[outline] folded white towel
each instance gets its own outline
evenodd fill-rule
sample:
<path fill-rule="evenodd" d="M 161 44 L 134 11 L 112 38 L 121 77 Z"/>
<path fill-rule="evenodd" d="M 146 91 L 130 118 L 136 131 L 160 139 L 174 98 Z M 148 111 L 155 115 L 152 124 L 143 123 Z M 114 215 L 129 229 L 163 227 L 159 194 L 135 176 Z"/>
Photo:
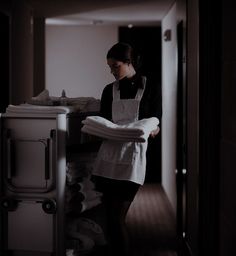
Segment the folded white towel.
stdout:
<path fill-rule="evenodd" d="M 76 110 L 74 107 L 70 106 L 41 106 L 29 104 L 22 104 L 18 105 L 9 105 L 6 110 L 6 113 L 51 113 L 55 114 L 75 112 Z"/>
<path fill-rule="evenodd" d="M 114 123 L 102 117 L 98 116 L 88 116 L 83 122 L 84 126 L 82 127 L 81 131 L 97 136 L 107 139 L 123 141 L 131 141 L 144 142 L 149 138 L 150 132 L 156 129 L 160 121 L 155 117 L 147 118 L 126 124 L 120 125 Z"/>
<path fill-rule="evenodd" d="M 113 131 L 107 130 L 95 128 L 89 125 L 86 125 L 82 127 L 81 131 L 86 133 L 100 137 L 106 139 L 114 140 L 119 141 L 126 141 L 141 142 L 145 142 L 146 140 L 145 136 L 143 135 L 139 136 L 125 135 L 121 135 L 111 132 Z"/>
<path fill-rule="evenodd" d="M 143 130 L 139 129 L 139 126 L 138 128 L 134 127 L 133 128 L 131 124 L 123 125 L 119 125 L 112 122 L 102 117 L 98 116 L 89 116 L 84 120 L 81 122 L 86 125 L 91 126 L 95 129 L 97 129 L 96 128 L 105 132 L 109 132 L 110 131 L 113 133 L 124 135 L 128 135 L 139 136 L 143 134 L 144 134 Z"/>

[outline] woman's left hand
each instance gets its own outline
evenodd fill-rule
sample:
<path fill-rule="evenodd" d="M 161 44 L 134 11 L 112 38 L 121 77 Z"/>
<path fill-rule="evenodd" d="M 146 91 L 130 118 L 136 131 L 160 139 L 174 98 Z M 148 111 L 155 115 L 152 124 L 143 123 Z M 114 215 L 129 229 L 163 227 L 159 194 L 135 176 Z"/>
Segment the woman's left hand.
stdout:
<path fill-rule="evenodd" d="M 160 129 L 157 125 L 157 129 L 156 129 L 152 131 L 151 130 L 150 137 L 155 138 L 155 136 L 159 133 Z"/>

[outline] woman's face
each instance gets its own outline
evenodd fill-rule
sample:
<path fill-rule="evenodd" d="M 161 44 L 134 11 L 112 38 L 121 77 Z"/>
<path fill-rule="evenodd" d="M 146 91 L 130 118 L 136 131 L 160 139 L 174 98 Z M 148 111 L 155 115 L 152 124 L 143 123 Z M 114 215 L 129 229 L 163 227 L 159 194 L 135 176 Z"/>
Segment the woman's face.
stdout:
<path fill-rule="evenodd" d="M 110 58 L 108 58 L 107 61 L 107 63 L 110 68 L 112 75 L 116 78 L 114 79 L 119 80 L 127 76 L 129 76 L 130 72 L 130 64 L 122 62 L 123 61 L 118 61 L 114 59 Z"/>

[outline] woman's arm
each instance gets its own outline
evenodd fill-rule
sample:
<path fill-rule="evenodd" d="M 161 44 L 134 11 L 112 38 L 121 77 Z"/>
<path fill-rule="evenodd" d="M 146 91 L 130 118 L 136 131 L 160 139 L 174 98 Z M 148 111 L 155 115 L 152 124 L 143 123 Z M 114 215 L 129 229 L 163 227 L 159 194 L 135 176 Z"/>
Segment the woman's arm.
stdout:
<path fill-rule="evenodd" d="M 162 113 L 162 104 L 161 87 L 159 84 L 155 82 L 150 80 L 147 77 L 147 82 L 143 97 L 141 101 L 140 110 L 140 119 L 152 117 L 156 117 L 158 118 L 160 123 L 161 123 Z"/>
<path fill-rule="evenodd" d="M 113 101 L 112 92 L 112 84 L 108 84 L 104 89 L 102 93 L 100 107 L 100 115 L 105 118 L 109 120 L 112 120 L 112 99 Z"/>

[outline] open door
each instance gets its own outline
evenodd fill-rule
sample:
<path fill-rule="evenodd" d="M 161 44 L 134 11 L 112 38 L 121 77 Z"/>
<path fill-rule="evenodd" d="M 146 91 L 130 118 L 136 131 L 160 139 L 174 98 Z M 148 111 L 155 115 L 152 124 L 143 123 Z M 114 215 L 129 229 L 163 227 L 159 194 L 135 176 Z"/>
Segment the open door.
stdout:
<path fill-rule="evenodd" d="M 186 219 L 185 212 L 186 190 L 186 163 L 187 159 L 186 154 L 186 82 L 185 77 L 186 71 L 185 48 L 185 43 L 184 28 L 183 21 L 180 21 L 177 26 L 177 35 L 178 57 L 178 81 L 177 90 L 177 147 L 176 151 L 177 167 L 176 181 L 177 185 L 177 232 L 179 237 L 181 238 L 185 236 L 185 217 Z"/>

